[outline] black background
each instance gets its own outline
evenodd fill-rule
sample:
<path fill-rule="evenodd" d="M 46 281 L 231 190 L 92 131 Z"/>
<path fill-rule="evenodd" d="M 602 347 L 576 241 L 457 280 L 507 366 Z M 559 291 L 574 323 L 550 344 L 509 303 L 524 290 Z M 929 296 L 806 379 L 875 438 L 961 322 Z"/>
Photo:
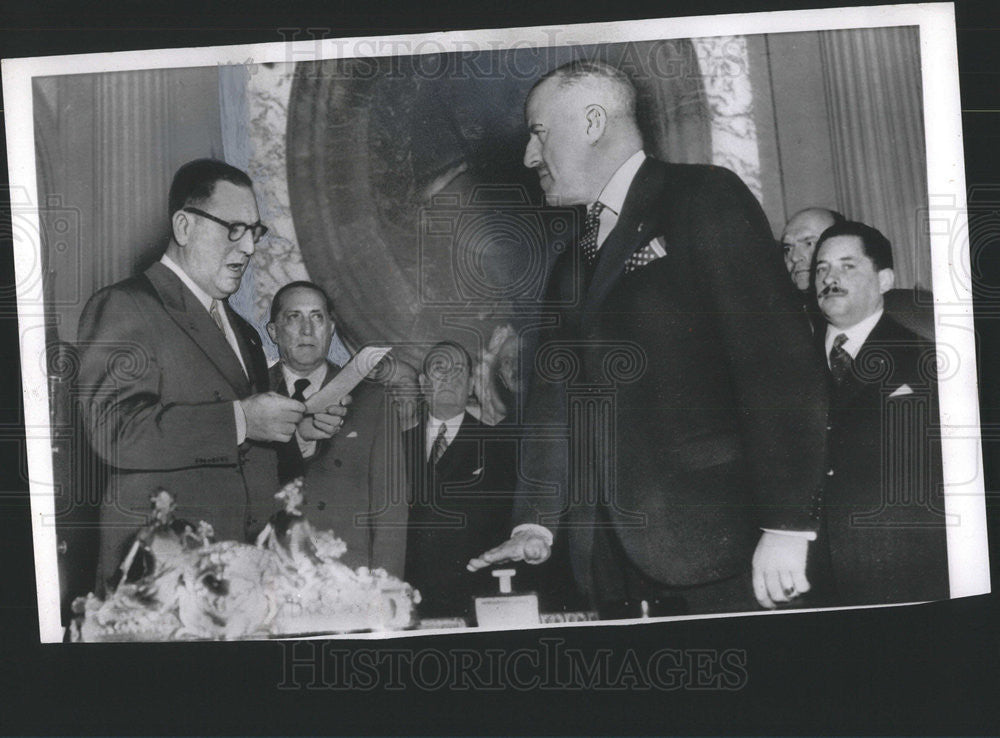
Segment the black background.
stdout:
<path fill-rule="evenodd" d="M 618 663 L 630 647 L 641 664 L 659 648 L 745 651 L 747 681 L 740 690 L 603 690 L 563 689 L 489 692 L 423 688 L 405 675 L 399 684 L 383 683 L 368 690 L 282 689 L 285 649 L 280 644 L 39 645 L 25 469 L 9 221 L 0 224 L 0 552 L 0 730 L 6 733 L 451 733 L 995 733 L 1000 721 L 1000 619 L 995 595 L 918 607 L 782 616 L 732 618 L 646 626 L 575 628 L 541 633 L 585 654 L 612 648 Z M 622 1 L 600 5 L 530 2 L 422 2 L 405 11 L 402 4 L 333 1 L 300 6 L 294 3 L 90 3 L 67 7 L 22 1 L 5 4 L 0 21 L 0 57 L 8 57 L 282 41 L 279 29 L 322 29 L 330 37 L 663 17 L 817 7 L 819 3 L 716 0 L 645 3 Z M 994 2 L 959 0 L 956 7 L 968 186 L 996 186 L 1000 179 L 1000 10 Z M 995 371 L 1000 345 L 1000 267 L 988 225 L 976 231 L 973 258 L 980 290 L 976 306 L 984 437 L 998 421 L 1000 382 Z M 527 649 L 538 652 L 540 631 L 412 639 L 391 644 L 392 649 Z M 997 441 L 986 442 L 988 518 L 994 531 L 997 517 Z"/>

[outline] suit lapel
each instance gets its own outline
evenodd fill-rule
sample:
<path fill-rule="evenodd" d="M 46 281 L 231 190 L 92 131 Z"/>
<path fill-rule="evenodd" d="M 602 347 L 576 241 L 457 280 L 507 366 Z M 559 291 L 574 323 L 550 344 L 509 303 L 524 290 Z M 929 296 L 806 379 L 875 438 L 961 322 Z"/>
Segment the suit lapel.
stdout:
<path fill-rule="evenodd" d="M 444 479 L 449 479 L 463 458 L 467 455 L 469 450 L 474 445 L 463 442 L 470 429 L 479 423 L 466 412 L 463 416 L 462 422 L 457 433 L 434 468 L 434 472 L 437 477 Z"/>
<path fill-rule="evenodd" d="M 251 386 L 251 392 L 261 392 L 269 389 L 260 381 L 267 377 L 266 359 L 264 356 L 259 336 L 256 330 L 242 319 L 230 306 L 227 299 L 223 301 L 229 322 L 234 331 L 244 364 L 247 370 Z"/>
<path fill-rule="evenodd" d="M 240 396 L 250 394 L 250 383 L 230 345 L 209 314 L 182 282 L 172 271 L 159 263 L 155 263 L 144 274 L 160 298 L 166 312 L 210 360 Z"/>
<path fill-rule="evenodd" d="M 657 204 L 663 185 L 662 174 L 658 172 L 653 161 L 647 158 L 636 174 L 630 186 L 616 224 L 600 248 L 599 255 L 592 280 L 584 300 L 584 310 L 588 312 L 598 309 L 622 275 L 625 264 L 634 252 L 661 231 L 660 218 L 661 209 Z"/>
<path fill-rule="evenodd" d="M 284 378 L 281 366 L 280 360 L 268 369 L 269 384 L 269 389 L 282 395 L 286 396 L 290 396 Z"/>
<path fill-rule="evenodd" d="M 892 366 L 886 366 L 885 344 L 892 341 L 892 327 L 884 314 L 868 336 L 852 362 L 853 367 L 863 367 L 863 375 L 871 378 L 868 382 L 859 378 L 857 368 L 851 371 L 841 386 L 834 386 L 834 395 L 842 406 L 849 404 L 860 394 L 866 390 L 879 389 L 892 381 Z"/>

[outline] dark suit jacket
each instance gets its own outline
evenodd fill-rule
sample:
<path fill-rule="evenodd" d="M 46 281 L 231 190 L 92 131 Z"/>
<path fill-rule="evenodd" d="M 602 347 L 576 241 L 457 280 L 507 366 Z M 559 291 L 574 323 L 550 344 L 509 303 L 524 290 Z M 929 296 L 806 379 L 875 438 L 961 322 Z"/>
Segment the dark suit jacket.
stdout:
<path fill-rule="evenodd" d="M 279 448 L 279 474 L 283 483 L 302 475 L 305 479 L 303 512 L 316 530 L 330 529 L 348 545 L 344 563 L 385 569 L 396 576 L 402 576 L 405 551 L 405 525 L 406 521 L 405 478 L 401 477 L 401 442 L 398 421 L 389 415 L 383 385 L 365 380 L 351 392 L 352 400 L 343 424 L 334 438 L 317 442 L 316 454 L 304 460 L 297 442 L 294 438 Z M 270 369 L 271 388 L 281 394 L 290 396 L 279 362 Z M 324 385 L 335 377 L 340 368 L 330 362 Z"/>
<path fill-rule="evenodd" d="M 259 337 L 254 329 L 226 305 L 227 316 L 236 333 L 249 378 L 210 315 L 174 273 L 158 262 L 143 274 L 98 291 L 90 300 L 81 315 L 79 335 L 80 367 L 78 390 L 90 442 L 97 454 L 113 468 L 101 514 L 100 583 L 114 573 L 134 533 L 151 511 L 149 497 L 161 486 L 176 496 L 178 517 L 196 522 L 203 519 L 213 525 L 218 539 L 251 539 L 264 525 L 278 487 L 276 453 L 271 446 L 248 441 L 237 447 L 233 401 L 268 389 L 267 368 Z"/>
<path fill-rule="evenodd" d="M 569 391 L 583 400 L 577 423 L 600 416 L 601 403 L 615 402 L 607 431 L 588 431 L 578 438 L 596 440 L 596 462 L 588 460 L 584 442 L 527 441 L 522 477 L 549 492 L 519 494 L 515 521 L 554 524 L 561 514 L 568 519 L 571 555 L 578 582 L 586 590 L 590 583 L 592 528 L 597 503 L 604 505 L 627 558 L 648 577 L 667 586 L 694 586 L 748 572 L 761 527 L 797 530 L 814 528 L 809 510 L 822 484 L 827 400 L 824 378 L 812 355 L 809 327 L 770 239 L 767 222 L 755 198 L 735 174 L 719 167 L 667 164 L 648 158 L 633 179 L 617 224 L 603 244 L 590 286 L 584 290 L 575 251 L 564 252 L 553 268 L 546 299 L 561 326 L 541 337 L 527 411 L 529 425 L 565 431 Z M 654 238 L 661 238 L 667 255 L 627 274 L 623 270 L 627 258 Z M 573 469 L 577 479 L 566 479 L 565 469 Z"/>
<path fill-rule="evenodd" d="M 465 566 L 469 560 L 509 534 L 515 479 L 513 461 L 517 440 L 514 433 L 484 425 L 466 412 L 456 436 L 436 465 L 430 465 L 425 456 L 425 421 L 403 433 L 406 456 L 413 481 L 406 560 L 406 581 L 420 590 L 423 599 L 418 609 L 423 617 L 467 616 L 472 610 L 472 598 L 476 595 L 492 595 L 498 592 L 498 580 L 487 571 L 468 573 Z M 523 584 L 515 577 L 514 586 L 523 592 Z"/>
<path fill-rule="evenodd" d="M 884 314 L 856 356 L 850 376 L 838 387 L 832 386 L 829 440 L 830 468 L 822 505 L 837 603 L 850 605 L 948 598 L 947 554 L 944 521 L 940 440 L 930 437 L 931 428 L 939 423 L 933 346 Z M 824 333 L 817 338 L 825 354 Z"/>

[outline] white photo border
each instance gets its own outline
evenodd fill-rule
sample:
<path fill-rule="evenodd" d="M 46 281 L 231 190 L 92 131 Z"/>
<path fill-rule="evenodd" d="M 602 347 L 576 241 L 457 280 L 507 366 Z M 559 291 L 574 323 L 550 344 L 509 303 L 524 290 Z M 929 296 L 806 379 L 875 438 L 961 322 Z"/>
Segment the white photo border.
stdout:
<path fill-rule="evenodd" d="M 39 233 L 32 97 L 33 77 L 119 71 L 398 55 L 531 47 L 546 47 L 631 41 L 897 26 L 919 26 L 931 235 L 932 273 L 937 343 L 947 344 L 960 360 L 939 383 L 946 512 L 959 518 L 960 525 L 947 527 L 951 597 L 962 597 L 990 592 L 983 465 L 981 448 L 972 295 L 954 5 L 937 3 L 790 11 L 487 30 L 279 42 L 242 45 L 10 59 L 2 62 L 11 204 L 30 228 L 14 230 L 13 236 L 26 438 L 40 639 L 45 643 L 62 641 L 53 486 L 52 451 L 46 369 L 45 320 L 39 243 L 32 243 L 27 232 Z M 365 639 L 453 632 L 449 630 L 361 635 Z M 598 621 L 584 624 L 625 624 L 636 621 Z M 943 215 L 938 221 L 933 217 L 937 207 Z M 716 615 L 666 619 L 720 617 Z"/>

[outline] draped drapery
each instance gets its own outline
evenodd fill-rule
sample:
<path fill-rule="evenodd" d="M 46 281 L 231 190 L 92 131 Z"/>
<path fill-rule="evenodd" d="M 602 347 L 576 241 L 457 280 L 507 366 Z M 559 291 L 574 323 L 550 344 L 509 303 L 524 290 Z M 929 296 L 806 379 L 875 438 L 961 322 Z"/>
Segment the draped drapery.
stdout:
<path fill-rule="evenodd" d="M 279 353 L 266 331 L 273 296 L 281 286 L 293 281 L 311 278 L 302 258 L 289 203 L 285 141 L 293 64 L 225 65 L 219 68 L 219 98 L 224 157 L 227 162 L 247 172 L 253 182 L 261 219 L 270 228 L 267 237 L 259 243 L 237 291 L 229 299 L 230 305 L 256 328 L 269 361 L 276 361 Z M 351 357 L 335 329 L 328 358 L 343 366 Z"/>
<path fill-rule="evenodd" d="M 161 255 L 170 231 L 165 206 L 172 174 L 184 161 L 201 156 L 222 156 L 215 69 L 196 68 L 151 70 L 41 78 L 34 82 L 36 153 L 39 158 L 38 201 L 41 205 L 42 230 L 40 239 L 46 283 L 46 299 L 60 340 L 76 341 L 77 321 L 86 301 L 96 290 L 142 271 Z"/>
<path fill-rule="evenodd" d="M 919 32 L 915 26 L 820 32 L 820 40 L 828 115 L 830 121 L 835 182 L 839 209 L 852 219 L 863 221 L 881 230 L 893 244 L 897 286 L 931 288 L 930 244 L 926 211 L 928 201 L 920 67 Z"/>
<path fill-rule="evenodd" d="M 762 192 L 760 152 L 754 115 L 754 91 L 751 84 L 749 57 L 746 38 L 741 36 L 722 36 L 691 39 L 698 60 L 710 122 L 711 140 L 711 163 L 733 170 L 744 182 L 759 201 L 763 201 Z"/>

